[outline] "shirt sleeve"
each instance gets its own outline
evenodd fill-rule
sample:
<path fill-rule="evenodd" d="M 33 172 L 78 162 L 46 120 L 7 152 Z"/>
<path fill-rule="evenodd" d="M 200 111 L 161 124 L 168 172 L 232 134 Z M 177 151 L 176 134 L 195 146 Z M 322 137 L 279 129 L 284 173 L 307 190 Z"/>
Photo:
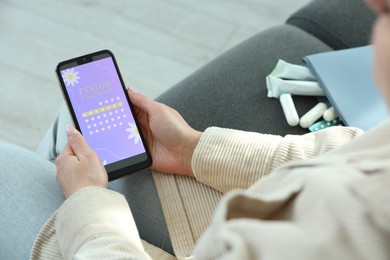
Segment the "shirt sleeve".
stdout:
<path fill-rule="evenodd" d="M 289 161 L 307 159 L 329 151 L 346 143 L 363 133 L 361 129 L 346 127 L 331 127 L 314 133 L 310 133 L 303 135 L 288 135 L 284 137 L 279 136 L 234 130 L 215 127 L 210 127 L 204 132 L 199 143 L 196 148 L 192 160 L 192 169 L 197 180 L 221 192 L 225 193 L 236 188 L 247 188 L 253 184 L 262 177 L 269 174 L 275 168 Z"/>
<path fill-rule="evenodd" d="M 106 259 L 110 258 L 133 259 L 151 259 L 144 249 L 129 207 L 124 197 L 118 193 L 102 188 L 90 186 L 77 192 L 67 199 L 58 211 L 55 225 L 55 229 L 59 246 L 64 259 Z"/>

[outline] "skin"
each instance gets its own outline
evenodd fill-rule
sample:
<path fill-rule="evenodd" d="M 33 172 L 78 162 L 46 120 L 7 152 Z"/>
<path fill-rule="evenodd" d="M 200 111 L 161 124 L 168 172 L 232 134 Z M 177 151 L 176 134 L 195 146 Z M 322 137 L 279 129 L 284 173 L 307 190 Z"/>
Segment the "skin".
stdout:
<path fill-rule="evenodd" d="M 136 116 L 140 124 L 153 160 L 152 169 L 160 172 L 181 174 L 194 177 L 191 166 L 191 159 L 196 146 L 200 139 L 202 133 L 191 128 L 180 115 L 177 111 L 165 105 L 152 100 L 134 90 L 129 90 L 129 96 L 133 104 Z M 67 129 L 68 143 L 57 159 L 56 163 L 57 169 L 57 180 L 62 188 L 65 196 L 67 198 L 82 188 L 92 185 L 107 188 L 108 183 L 107 178 L 107 174 L 102 163 L 96 154 L 87 144 L 85 140 L 79 132 L 73 127 L 68 124 Z"/>
<path fill-rule="evenodd" d="M 180 115 L 177 111 L 163 104 L 154 101 L 133 90 L 129 90 L 129 95 L 131 100 L 134 105 L 135 111 L 145 137 L 153 159 L 152 169 L 160 172 L 181 174 L 189 176 L 194 176 L 191 168 L 191 159 L 202 133 L 191 128 Z M 94 152 L 87 144 L 81 134 L 71 126 L 67 126 L 67 133 L 68 143 L 57 159 L 56 163 L 57 167 L 57 179 L 63 190 L 64 194 L 67 198 L 82 188 L 89 186 L 98 186 L 106 188 L 108 184 L 107 175 L 102 163 Z M 367 4 L 378 13 L 378 19 L 373 29 L 372 42 L 374 46 L 374 77 L 390 109 L 390 0 L 366 0 Z"/>
<path fill-rule="evenodd" d="M 85 140 L 80 133 L 72 126 L 68 125 L 66 128 L 68 143 L 56 160 L 57 173 L 56 177 L 63 191 L 66 198 L 70 197 L 74 193 L 83 188 L 92 185 L 107 188 L 108 180 L 105 169 L 101 161 L 97 155 L 87 144 Z"/>
<path fill-rule="evenodd" d="M 388 13 L 390 9 L 390 0 L 366 0 L 366 2 L 373 10 L 379 14 Z"/>
<path fill-rule="evenodd" d="M 368 4 L 376 11 L 378 12 L 378 18 L 374 26 L 372 36 L 372 42 L 374 46 L 374 78 L 382 93 L 389 108 L 390 106 L 390 75 L 389 71 L 390 67 L 390 0 L 367 0 Z"/>
<path fill-rule="evenodd" d="M 194 177 L 191 165 L 191 161 L 193 153 L 200 139 L 202 133 L 191 128 L 177 111 L 161 103 L 156 102 L 145 96 L 131 89 L 130 88 L 129 93 L 130 98 L 135 109 L 135 113 L 146 139 L 146 141 L 152 155 L 153 161 L 152 169 L 160 172 L 178 174 Z"/>

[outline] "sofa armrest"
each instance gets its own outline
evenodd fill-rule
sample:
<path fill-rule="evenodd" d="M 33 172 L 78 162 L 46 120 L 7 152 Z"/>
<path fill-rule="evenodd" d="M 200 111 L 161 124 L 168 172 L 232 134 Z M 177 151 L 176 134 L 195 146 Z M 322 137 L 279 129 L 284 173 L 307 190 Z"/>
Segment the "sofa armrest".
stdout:
<path fill-rule="evenodd" d="M 367 7 L 363 0 L 314 0 L 290 16 L 285 23 L 296 26 L 318 38 L 326 44 L 336 50 L 361 46 L 369 44 L 372 27 L 375 21 L 376 17 L 375 13 Z"/>

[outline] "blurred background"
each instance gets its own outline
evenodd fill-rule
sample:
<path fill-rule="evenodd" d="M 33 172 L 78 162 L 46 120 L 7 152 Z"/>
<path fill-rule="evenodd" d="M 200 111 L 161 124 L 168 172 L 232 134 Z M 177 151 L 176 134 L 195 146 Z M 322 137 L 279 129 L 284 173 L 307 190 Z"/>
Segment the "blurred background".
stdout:
<path fill-rule="evenodd" d="M 56 65 L 60 61 L 103 49 L 110 49 L 115 55 L 124 80 L 149 97 L 154 98 L 218 55 L 249 37 L 265 29 L 283 23 L 289 15 L 311 0 L 137 0 L 69 0 L 65 1 L 35 0 L 0 0 L 0 121 L 0 141 L 13 143 L 34 151 L 44 134 L 54 119 L 62 102 L 62 96 L 54 72 Z"/>

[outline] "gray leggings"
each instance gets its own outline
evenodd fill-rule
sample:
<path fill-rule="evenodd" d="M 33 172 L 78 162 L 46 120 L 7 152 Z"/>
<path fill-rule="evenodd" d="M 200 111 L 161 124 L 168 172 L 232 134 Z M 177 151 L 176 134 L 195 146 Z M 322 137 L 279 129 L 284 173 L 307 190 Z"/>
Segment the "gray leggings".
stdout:
<path fill-rule="evenodd" d="M 10 144 L 0 143 L 0 222 L 0 259 L 28 259 L 34 240 L 40 229 L 48 218 L 58 209 L 65 199 L 55 177 L 55 165 L 41 156 Z M 124 194 L 129 204 L 140 234 L 141 238 L 169 252 L 173 253 L 172 247 L 151 173 L 148 169 L 109 183 L 109 188 Z"/>

